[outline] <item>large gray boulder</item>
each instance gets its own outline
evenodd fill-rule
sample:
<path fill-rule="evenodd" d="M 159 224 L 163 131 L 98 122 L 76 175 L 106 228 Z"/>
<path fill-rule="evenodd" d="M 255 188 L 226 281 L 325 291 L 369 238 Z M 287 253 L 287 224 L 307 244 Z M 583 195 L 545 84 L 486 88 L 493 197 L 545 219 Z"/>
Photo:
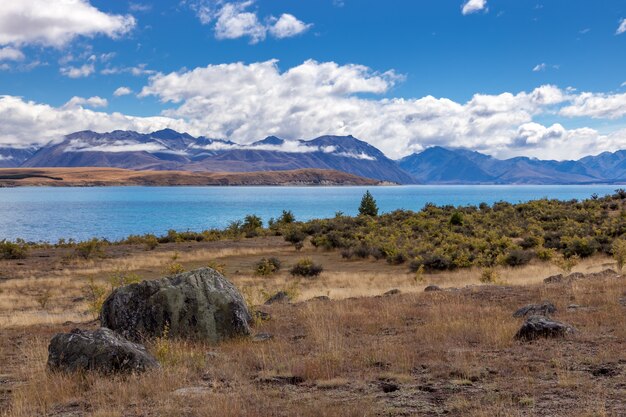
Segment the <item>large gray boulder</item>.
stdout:
<path fill-rule="evenodd" d="M 527 319 L 515 335 L 515 339 L 525 341 L 529 341 L 544 338 L 559 338 L 576 332 L 576 330 L 570 325 L 538 315 L 534 315 Z"/>
<path fill-rule="evenodd" d="M 119 332 L 129 339 L 137 341 L 146 338 L 163 336 L 196 339 L 215 343 L 230 338 L 249 335 L 251 317 L 243 297 L 234 285 L 218 272 L 208 267 L 152 281 L 145 281 L 116 289 L 104 302 L 100 318 L 102 326 Z"/>
<path fill-rule="evenodd" d="M 90 371 L 96 371 L 106 373 L 119 373 L 142 372 L 152 368 L 158 368 L 159 364 L 154 357 L 147 352 L 144 346 L 129 341 L 105 327 L 93 331 L 76 329 L 68 333 L 59 333 L 52 338 L 48 348 L 48 368 L 53 371 L 75 372 Z"/>

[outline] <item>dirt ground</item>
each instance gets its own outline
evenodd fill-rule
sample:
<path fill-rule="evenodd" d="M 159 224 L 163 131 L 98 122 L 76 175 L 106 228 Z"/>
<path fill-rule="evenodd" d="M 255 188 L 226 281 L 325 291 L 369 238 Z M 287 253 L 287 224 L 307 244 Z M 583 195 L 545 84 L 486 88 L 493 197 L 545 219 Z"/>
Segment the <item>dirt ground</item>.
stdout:
<path fill-rule="evenodd" d="M 479 285 L 480 271 L 469 270 L 423 276 L 419 281 L 403 266 L 391 266 L 379 260 L 344 261 L 339 253 L 318 251 L 308 246 L 299 253 L 279 238 L 257 238 L 238 241 L 159 245 L 153 252 L 138 246 L 107 246 L 102 258 L 84 261 L 72 258 L 70 249 L 33 250 L 25 260 L 0 261 L 0 416 L 440 416 L 626 416 L 626 279 L 612 275 L 544 285 L 543 279 L 560 271 L 547 263 L 500 271 L 500 284 Z M 214 346 L 184 341 L 157 340 L 146 346 L 162 363 L 162 369 L 141 375 L 106 377 L 98 375 L 63 375 L 46 373 L 47 344 L 53 334 L 77 328 L 97 328 L 94 314 L 89 311 L 88 282 L 107 284 L 111 274 L 132 272 L 146 279 L 162 276 L 172 262 L 191 269 L 209 264 L 222 266 L 226 275 L 241 289 L 250 305 L 269 314 L 272 319 L 254 324 L 254 332 L 274 335 L 270 341 L 235 340 Z M 524 320 L 511 316 L 518 307 L 548 299 L 558 307 L 554 318 L 574 326 L 578 332 L 564 339 L 518 342 L 513 337 Z M 311 257 L 325 268 L 320 278 L 296 280 L 287 273 L 288 267 L 303 257 Z M 270 278 L 253 275 L 253 264 L 265 256 L 275 256 L 283 263 L 282 271 Z M 587 273 L 615 267 L 609 258 L 596 258 L 583 261 L 574 270 Z M 295 297 L 289 304 L 261 305 L 268 295 L 285 288 Z M 440 285 L 445 291 L 423 292 L 427 284 Z M 382 295 L 393 288 L 401 290 L 398 294 Z M 328 296 L 329 300 L 312 299 L 317 296 Z"/>

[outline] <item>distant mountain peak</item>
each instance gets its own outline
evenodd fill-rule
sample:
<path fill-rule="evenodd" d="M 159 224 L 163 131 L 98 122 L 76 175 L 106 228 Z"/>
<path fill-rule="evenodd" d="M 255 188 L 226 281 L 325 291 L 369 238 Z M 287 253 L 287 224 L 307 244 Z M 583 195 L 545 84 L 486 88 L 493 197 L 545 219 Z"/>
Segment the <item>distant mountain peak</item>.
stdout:
<path fill-rule="evenodd" d="M 285 140 L 282 139 L 275 136 L 269 136 L 265 138 L 256 142 L 252 143 L 252 146 L 265 145 L 272 145 L 279 146 L 284 144 Z"/>

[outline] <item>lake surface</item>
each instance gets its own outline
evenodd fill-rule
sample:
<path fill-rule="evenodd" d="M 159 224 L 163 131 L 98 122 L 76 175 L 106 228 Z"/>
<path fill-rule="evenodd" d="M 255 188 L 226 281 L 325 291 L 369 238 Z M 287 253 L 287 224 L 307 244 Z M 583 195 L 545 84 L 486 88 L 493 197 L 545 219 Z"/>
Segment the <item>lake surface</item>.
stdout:
<path fill-rule="evenodd" d="M 594 192 L 601 196 L 612 193 L 618 186 L 610 185 L 559 186 L 459 186 L 328 187 L 95 187 L 91 188 L 47 187 L 0 188 L 0 240 L 22 238 L 27 240 L 56 242 L 60 237 L 81 240 L 98 237 L 114 240 L 133 234 L 154 233 L 158 235 L 166 233 L 168 229 L 201 231 L 210 228 L 222 228 L 232 221 L 241 219 L 248 214 L 256 214 L 266 221 L 272 217 L 278 217 L 283 209 L 292 210 L 298 220 L 332 217 L 338 210 L 350 215 L 356 214 L 363 193 L 369 188 L 383 213 L 399 209 L 419 210 L 428 202 L 441 205 L 463 205 L 506 201 L 514 203 L 543 198 L 567 200 L 589 198 Z"/>

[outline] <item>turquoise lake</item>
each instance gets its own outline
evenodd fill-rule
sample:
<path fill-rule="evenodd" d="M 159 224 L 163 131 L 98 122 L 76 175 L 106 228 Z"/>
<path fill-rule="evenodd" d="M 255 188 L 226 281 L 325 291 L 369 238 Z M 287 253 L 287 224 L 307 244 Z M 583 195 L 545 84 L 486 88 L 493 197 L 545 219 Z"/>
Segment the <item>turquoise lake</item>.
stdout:
<path fill-rule="evenodd" d="M 399 209 L 419 210 L 428 202 L 441 205 L 463 205 L 507 201 L 513 203 L 542 198 L 567 200 L 588 198 L 595 193 L 601 196 L 612 193 L 619 185 L 553 186 L 460 186 L 329 187 L 93 187 L 89 188 L 53 187 L 0 188 L 0 240 L 22 238 L 27 240 L 56 242 L 60 238 L 72 238 L 80 240 L 97 237 L 115 240 L 134 234 L 154 233 L 163 235 L 168 229 L 201 231 L 210 228 L 222 228 L 232 221 L 241 219 L 248 214 L 256 214 L 266 221 L 272 217 L 278 217 L 284 209 L 293 211 L 298 220 L 332 217 L 338 210 L 351 215 L 356 213 L 363 194 L 368 188 L 377 201 L 382 213 Z"/>

